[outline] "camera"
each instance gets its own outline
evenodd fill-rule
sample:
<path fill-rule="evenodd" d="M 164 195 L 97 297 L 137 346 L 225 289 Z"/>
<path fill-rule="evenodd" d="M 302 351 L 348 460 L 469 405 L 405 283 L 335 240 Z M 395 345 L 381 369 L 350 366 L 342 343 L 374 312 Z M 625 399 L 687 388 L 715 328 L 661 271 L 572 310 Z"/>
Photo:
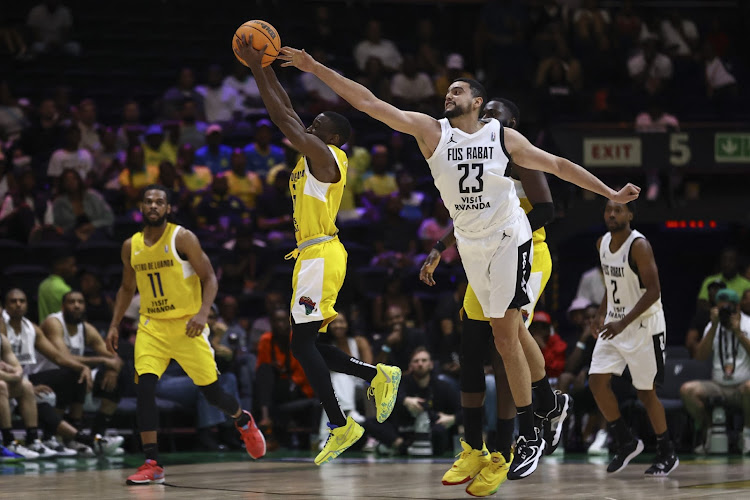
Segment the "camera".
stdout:
<path fill-rule="evenodd" d="M 730 327 L 730 316 L 736 312 L 736 307 L 732 305 L 724 305 L 719 308 L 719 321 L 722 326 L 727 328 Z"/>

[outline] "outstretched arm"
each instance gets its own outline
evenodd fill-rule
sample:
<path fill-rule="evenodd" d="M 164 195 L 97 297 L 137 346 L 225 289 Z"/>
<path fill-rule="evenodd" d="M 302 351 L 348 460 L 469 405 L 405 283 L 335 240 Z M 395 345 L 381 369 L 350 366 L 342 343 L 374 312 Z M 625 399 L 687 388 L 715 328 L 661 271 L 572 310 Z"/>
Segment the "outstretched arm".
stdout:
<path fill-rule="evenodd" d="M 534 146 L 521 133 L 509 128 L 503 128 L 506 149 L 512 157 L 513 162 L 526 168 L 534 170 L 539 170 L 553 174 L 566 181 L 620 203 L 626 203 L 638 198 L 640 188 L 629 183 L 619 191 L 611 189 L 595 176 L 582 167 L 566 159 L 553 155 Z"/>
<path fill-rule="evenodd" d="M 348 79 L 315 60 L 303 50 L 296 49 L 289 47 L 283 47 L 279 58 L 285 61 L 282 66 L 293 66 L 303 71 L 312 73 L 325 83 L 336 93 L 355 108 L 384 123 L 395 130 L 412 135 L 416 138 L 421 151 L 427 159 L 432 155 L 440 140 L 441 130 L 439 122 L 426 114 L 401 110 L 377 98 L 370 90 L 358 83 Z"/>
<path fill-rule="evenodd" d="M 340 171 L 333 155 L 325 143 L 316 136 L 307 132 L 299 117 L 292 108 L 288 96 L 278 81 L 273 70 L 270 66 L 263 68 L 261 64 L 265 52 L 265 48 L 258 50 L 252 47 L 252 34 L 249 38 L 244 35 L 237 43 L 236 55 L 249 66 L 256 80 L 262 99 L 271 119 L 294 146 L 307 157 L 309 165 L 315 178 L 322 182 L 337 182 L 341 177 Z"/>

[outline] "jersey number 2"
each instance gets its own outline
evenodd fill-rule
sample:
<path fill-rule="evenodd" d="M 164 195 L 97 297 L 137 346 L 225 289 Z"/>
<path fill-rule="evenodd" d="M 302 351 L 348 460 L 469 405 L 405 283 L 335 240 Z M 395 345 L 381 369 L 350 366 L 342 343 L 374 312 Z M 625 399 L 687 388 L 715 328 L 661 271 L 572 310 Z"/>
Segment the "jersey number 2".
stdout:
<path fill-rule="evenodd" d="M 483 163 L 474 163 L 470 164 L 465 163 L 457 165 L 458 169 L 465 171 L 459 181 L 459 189 L 460 193 L 470 193 L 468 192 L 478 193 L 483 191 L 483 182 L 482 178 L 483 172 Z M 470 175 L 470 171 L 473 171 L 477 170 L 475 178 L 478 184 L 477 186 L 472 186 L 470 187 L 464 186 L 464 183 Z"/>
<path fill-rule="evenodd" d="M 152 288 L 153 295 L 154 297 L 158 296 L 157 293 L 156 286 L 158 283 L 159 295 L 163 297 L 164 295 L 162 284 L 160 276 L 160 273 L 148 273 L 147 276 L 149 277 Z M 154 279 L 155 276 L 156 282 Z"/>
<path fill-rule="evenodd" d="M 614 305 L 615 304 L 620 304 L 620 299 L 616 297 L 617 289 L 617 281 L 615 280 L 611 280 L 611 284 L 613 285 L 612 296 Z"/>

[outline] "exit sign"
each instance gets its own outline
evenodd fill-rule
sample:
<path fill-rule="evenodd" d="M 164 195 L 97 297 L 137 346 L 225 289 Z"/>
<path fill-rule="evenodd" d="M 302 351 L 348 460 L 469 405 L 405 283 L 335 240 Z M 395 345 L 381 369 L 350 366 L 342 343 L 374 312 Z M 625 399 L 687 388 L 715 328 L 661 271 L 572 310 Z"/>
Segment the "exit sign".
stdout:
<path fill-rule="evenodd" d="M 715 134 L 714 148 L 715 160 L 718 163 L 750 163 L 750 133 L 727 133 L 721 132 Z"/>

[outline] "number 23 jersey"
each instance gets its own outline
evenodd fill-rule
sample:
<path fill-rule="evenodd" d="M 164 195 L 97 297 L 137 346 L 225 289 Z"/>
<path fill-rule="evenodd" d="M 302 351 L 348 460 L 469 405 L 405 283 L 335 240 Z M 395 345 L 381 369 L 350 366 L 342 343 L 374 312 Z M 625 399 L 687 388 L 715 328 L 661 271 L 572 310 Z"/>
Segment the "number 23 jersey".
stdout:
<path fill-rule="evenodd" d="M 510 156 L 505 149 L 503 128 L 499 121 L 492 119 L 483 119 L 484 126 L 472 135 L 451 126 L 446 117 L 438 121 L 441 126 L 441 139 L 433 154 L 427 161 L 436 185 L 454 223 L 455 232 L 466 238 L 487 236 L 494 226 L 498 226 L 516 214 L 519 206 L 519 201 L 512 179 L 505 175 Z"/>
<path fill-rule="evenodd" d="M 172 319 L 195 315 L 200 309 L 202 301 L 202 290 L 200 280 L 191 264 L 179 255 L 176 248 L 176 236 L 182 227 L 168 222 L 163 234 L 157 242 L 150 246 L 145 245 L 142 232 L 135 233 L 131 240 L 131 265 L 135 271 L 137 287 L 140 295 L 140 314 L 153 319 Z"/>

